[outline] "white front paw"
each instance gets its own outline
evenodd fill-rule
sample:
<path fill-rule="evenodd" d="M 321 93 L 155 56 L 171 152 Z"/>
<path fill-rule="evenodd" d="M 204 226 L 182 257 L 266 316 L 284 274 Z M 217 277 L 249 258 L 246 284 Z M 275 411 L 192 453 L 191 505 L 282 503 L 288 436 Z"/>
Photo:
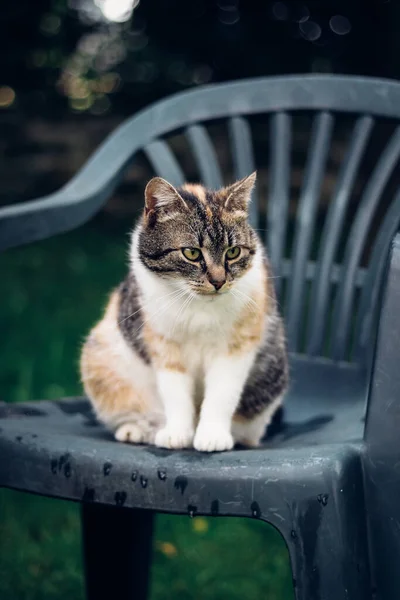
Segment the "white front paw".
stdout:
<path fill-rule="evenodd" d="M 234 441 L 230 431 L 219 425 L 211 425 L 213 424 L 205 426 L 199 426 L 196 432 L 194 440 L 194 448 L 199 451 L 208 452 L 231 450 L 234 445 Z"/>
<path fill-rule="evenodd" d="M 176 449 L 189 448 L 193 446 L 193 439 L 194 433 L 192 428 L 166 426 L 162 429 L 158 431 L 155 437 L 155 445 L 161 447 L 172 449 Z"/>

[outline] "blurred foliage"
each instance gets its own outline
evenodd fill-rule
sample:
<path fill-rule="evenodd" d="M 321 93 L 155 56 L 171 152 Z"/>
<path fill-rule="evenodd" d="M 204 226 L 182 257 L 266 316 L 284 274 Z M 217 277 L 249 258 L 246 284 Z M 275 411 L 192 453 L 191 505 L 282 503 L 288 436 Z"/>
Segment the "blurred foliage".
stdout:
<path fill-rule="evenodd" d="M 81 166 L 102 140 L 126 116 L 171 93 L 204 84 L 242 78 L 286 73 L 321 72 L 351 73 L 398 77 L 400 70 L 399 35 L 400 4 L 382 0 L 202 0 L 61 0 L 18 0 L 1 3 L 0 10 L 0 152 L 1 205 L 39 197 L 60 188 Z"/>
<path fill-rule="evenodd" d="M 4 3 L 0 9 L 2 28 L 0 59 L 1 85 L 6 86 L 0 93 L 0 105 L 29 114 L 42 114 L 49 118 L 56 118 L 69 108 L 73 112 L 86 112 L 97 116 L 112 112 L 127 114 L 174 91 L 209 82 L 280 73 L 319 71 L 347 72 L 398 76 L 400 62 L 392 55 L 398 43 L 394 25 L 400 16 L 396 3 L 371 0 L 304 0 L 297 2 L 269 0 L 265 2 L 230 0 L 78 0 L 19 0 L 14 3 Z M 15 92 L 15 99 L 10 96 L 9 88 Z"/>
<path fill-rule="evenodd" d="M 247 519 L 225 518 L 194 518 L 159 515 L 155 528 L 150 600 L 243 600 L 262 600 L 293 600 L 291 577 L 286 548 L 280 536 L 271 526 Z M 84 600 L 84 590 L 81 551 L 79 511 L 77 505 L 0 489 L 0 532 L 1 536 L 0 557 L 0 600 Z M 116 581 L 116 597 L 118 597 L 118 585 Z"/>

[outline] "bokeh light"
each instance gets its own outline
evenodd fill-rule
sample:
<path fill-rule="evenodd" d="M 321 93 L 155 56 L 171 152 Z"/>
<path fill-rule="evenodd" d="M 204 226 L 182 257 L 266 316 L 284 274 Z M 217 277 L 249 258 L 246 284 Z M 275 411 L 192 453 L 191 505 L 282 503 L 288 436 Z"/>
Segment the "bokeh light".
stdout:
<path fill-rule="evenodd" d="M 131 18 L 133 11 L 139 3 L 139 0 L 95 0 L 95 4 L 99 7 L 104 17 L 109 21 L 119 23 L 126 22 Z"/>
<path fill-rule="evenodd" d="M 240 21 L 240 15 L 239 11 L 235 8 L 234 8 L 230 10 L 222 9 L 220 9 L 219 16 L 219 18 L 218 16 L 220 22 L 226 25 L 233 25 Z"/>
<path fill-rule="evenodd" d="M 0 86 L 0 108 L 7 108 L 11 106 L 14 102 L 16 97 L 16 93 L 15 92 L 11 87 L 7 86 Z"/>
<path fill-rule="evenodd" d="M 299 28 L 300 32 L 305 39 L 312 42 L 316 41 L 321 37 L 322 29 L 318 23 L 308 20 L 299 24 Z"/>
<path fill-rule="evenodd" d="M 308 8 L 305 4 L 295 3 L 294 2 L 291 11 L 291 16 L 294 22 L 302 23 L 306 21 L 310 18 L 310 12 Z"/>
<path fill-rule="evenodd" d="M 40 31 L 46 35 L 51 36 L 55 35 L 59 32 L 61 24 L 61 20 L 59 16 L 54 14 L 46 13 L 42 18 L 40 24 Z"/>
<path fill-rule="evenodd" d="M 280 2 L 275 2 L 272 6 L 272 13 L 273 17 L 277 20 L 284 21 L 288 19 L 289 17 L 289 11 L 288 7 L 285 2 L 278 1 Z"/>
<path fill-rule="evenodd" d="M 338 35 L 344 35 L 348 34 L 351 30 L 351 24 L 348 18 L 344 16 L 340 15 L 336 15 L 332 17 L 329 22 L 329 25 L 332 31 Z"/>

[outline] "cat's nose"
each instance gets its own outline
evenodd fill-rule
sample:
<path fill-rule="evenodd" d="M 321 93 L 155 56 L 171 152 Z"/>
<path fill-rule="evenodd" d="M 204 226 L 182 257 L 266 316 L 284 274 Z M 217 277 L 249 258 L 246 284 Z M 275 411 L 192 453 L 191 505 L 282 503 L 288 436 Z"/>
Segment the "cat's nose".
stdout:
<path fill-rule="evenodd" d="M 226 279 L 209 279 L 210 283 L 213 285 L 216 290 L 217 291 L 222 288 L 226 281 Z"/>

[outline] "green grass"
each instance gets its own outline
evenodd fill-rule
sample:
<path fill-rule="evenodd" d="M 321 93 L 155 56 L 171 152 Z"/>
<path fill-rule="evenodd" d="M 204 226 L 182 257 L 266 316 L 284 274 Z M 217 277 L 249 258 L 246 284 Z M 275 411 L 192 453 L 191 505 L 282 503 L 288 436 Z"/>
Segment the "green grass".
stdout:
<path fill-rule="evenodd" d="M 13 402 L 81 394 L 77 371 L 77 362 L 81 340 L 93 322 L 99 317 L 109 290 L 119 282 L 125 270 L 128 225 L 111 222 L 101 218 L 75 232 L 8 252 L 0 256 L 0 322 L 1 340 L 0 399 Z M 162 515 L 158 517 L 154 540 L 154 558 L 152 578 L 151 600 L 233 600 L 246 599 L 291 600 L 293 596 L 287 549 L 279 534 L 271 527 L 253 520 L 193 518 Z M 0 489 L 0 600 L 79 600 L 83 598 L 83 579 L 80 540 L 79 506 L 73 504 Z"/>

